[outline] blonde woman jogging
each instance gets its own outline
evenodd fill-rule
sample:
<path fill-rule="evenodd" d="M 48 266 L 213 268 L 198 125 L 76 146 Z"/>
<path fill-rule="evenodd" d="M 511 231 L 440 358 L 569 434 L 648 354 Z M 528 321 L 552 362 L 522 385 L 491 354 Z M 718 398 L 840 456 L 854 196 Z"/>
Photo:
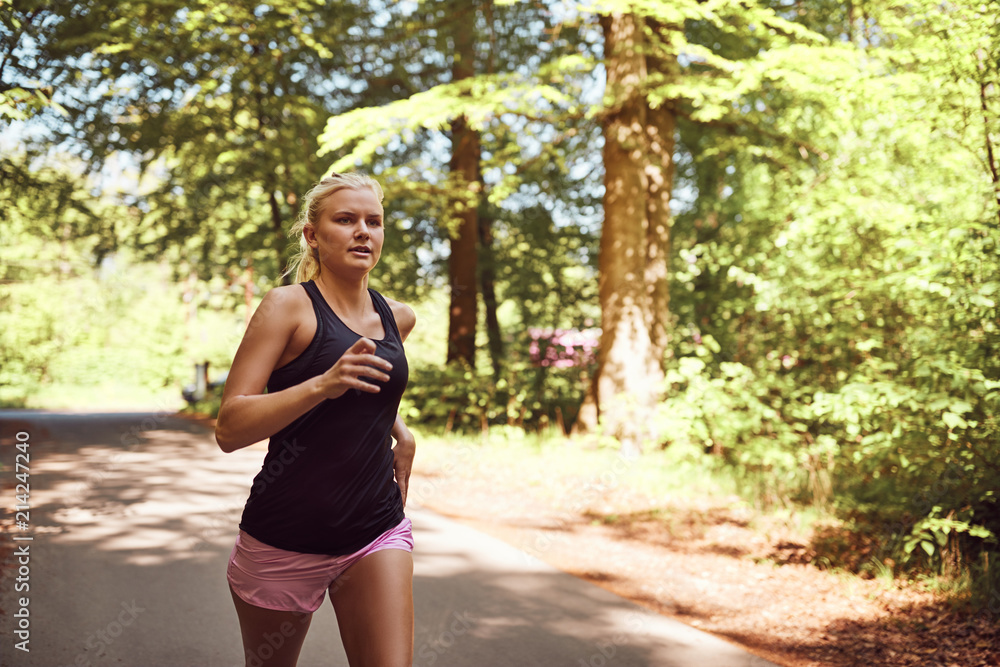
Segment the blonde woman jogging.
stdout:
<path fill-rule="evenodd" d="M 397 411 L 409 374 L 402 344 L 415 325 L 413 310 L 368 288 L 368 276 L 379 261 L 385 233 L 382 189 L 375 179 L 359 174 L 335 174 L 320 181 L 305 197 L 303 211 L 292 232 L 300 238 L 301 251 L 295 267 L 297 284 L 275 288 L 266 295 L 252 319 L 237 352 L 226 383 L 216 429 L 216 440 L 228 453 L 269 437 L 268 451 L 251 488 L 226 573 L 240 623 L 247 667 L 293 667 L 296 663 L 312 616 L 328 593 L 336 613 L 342 639 L 351 667 L 403 667 L 413 663 L 412 531 L 403 511 L 415 444 Z"/>

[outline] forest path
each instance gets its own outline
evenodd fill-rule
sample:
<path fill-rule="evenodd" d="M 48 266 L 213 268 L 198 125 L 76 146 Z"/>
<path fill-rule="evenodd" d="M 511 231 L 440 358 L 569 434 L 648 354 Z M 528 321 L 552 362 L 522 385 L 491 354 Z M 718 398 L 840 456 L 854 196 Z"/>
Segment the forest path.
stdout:
<path fill-rule="evenodd" d="M 14 666 L 98 665 L 167 666 L 235 666 L 243 663 L 236 617 L 225 580 L 226 565 L 247 491 L 264 455 L 260 444 L 231 454 L 221 453 L 205 425 L 166 413 L 67 413 L 0 411 L 0 449 L 6 514 L 0 587 L 2 606 L 0 664 Z M 722 640 L 634 604 L 599 587 L 565 573 L 497 539 L 420 507 L 407 510 L 415 525 L 416 666 L 557 666 L 764 667 L 768 662 Z M 331 606 L 325 603 L 314 619 L 299 665 L 346 665 Z M 14 525 L 16 434 L 29 443 L 30 513 L 25 530 Z M 29 653 L 14 648 L 21 607 L 28 610 Z M 19 589 L 18 570 L 25 561 L 28 573 Z"/>

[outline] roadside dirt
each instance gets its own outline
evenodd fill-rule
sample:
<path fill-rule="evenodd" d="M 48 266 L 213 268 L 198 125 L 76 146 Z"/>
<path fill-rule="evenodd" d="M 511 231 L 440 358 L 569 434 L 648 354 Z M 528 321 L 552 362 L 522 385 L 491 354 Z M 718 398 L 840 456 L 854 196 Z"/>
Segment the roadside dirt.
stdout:
<path fill-rule="evenodd" d="M 616 485 L 603 488 L 599 482 L 553 471 L 544 484 L 519 470 L 517 460 L 505 465 L 464 462 L 462 466 L 422 462 L 418 456 L 410 486 L 413 501 L 495 536 L 563 570 L 583 578 L 656 611 L 743 646 L 752 653 L 787 667 L 859 666 L 988 667 L 1000 665 L 1000 617 L 986 611 L 974 616 L 956 611 L 942 597 L 913 582 L 861 578 L 813 566 L 807 538 L 780 522 L 769 523 L 735 500 L 676 499 L 665 505 Z"/>

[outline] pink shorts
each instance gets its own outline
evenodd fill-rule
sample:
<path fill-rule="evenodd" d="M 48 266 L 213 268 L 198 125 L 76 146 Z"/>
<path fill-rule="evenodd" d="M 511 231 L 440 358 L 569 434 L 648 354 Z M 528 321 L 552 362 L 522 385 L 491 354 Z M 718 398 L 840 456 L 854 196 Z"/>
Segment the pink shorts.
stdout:
<path fill-rule="evenodd" d="M 241 530 L 231 554 L 227 570 L 227 578 L 232 589 L 240 598 L 251 605 L 273 610 L 314 613 L 321 605 L 326 592 L 344 571 L 366 555 L 385 549 L 413 550 L 412 525 L 411 520 L 405 517 L 400 524 L 384 533 L 369 545 L 352 554 L 339 556 L 303 553 L 275 548 L 259 541 Z"/>

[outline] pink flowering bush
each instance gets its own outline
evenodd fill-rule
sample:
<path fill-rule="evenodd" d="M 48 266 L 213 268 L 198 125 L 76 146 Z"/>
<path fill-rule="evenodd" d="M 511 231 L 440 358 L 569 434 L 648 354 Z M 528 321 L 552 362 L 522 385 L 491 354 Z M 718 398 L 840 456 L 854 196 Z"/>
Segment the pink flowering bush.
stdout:
<path fill-rule="evenodd" d="M 600 329 L 554 329 L 532 328 L 528 330 L 530 338 L 529 353 L 532 364 L 537 366 L 558 368 L 585 367 L 596 361 L 596 352 L 600 337 Z"/>
<path fill-rule="evenodd" d="M 425 428 L 462 432 L 479 431 L 490 425 L 512 425 L 532 430 L 558 424 L 569 430 L 575 420 L 593 375 L 600 330 L 595 328 L 582 330 L 572 329 L 533 328 L 506 339 L 502 367 L 494 373 L 484 352 L 475 370 L 459 363 L 447 365 L 433 364 L 411 366 L 411 378 L 402 409 L 414 422 Z"/>

